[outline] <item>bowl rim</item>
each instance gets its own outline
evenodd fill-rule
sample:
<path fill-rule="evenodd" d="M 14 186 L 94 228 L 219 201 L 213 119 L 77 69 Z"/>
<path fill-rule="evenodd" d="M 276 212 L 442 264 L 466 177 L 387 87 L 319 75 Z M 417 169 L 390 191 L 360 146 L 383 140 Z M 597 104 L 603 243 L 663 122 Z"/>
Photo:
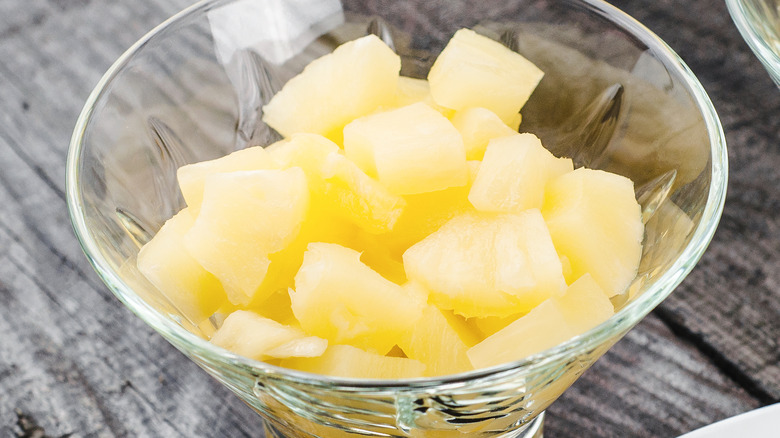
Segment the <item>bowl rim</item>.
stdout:
<path fill-rule="evenodd" d="M 738 30 L 742 37 L 761 62 L 763 63 L 775 81 L 780 81 L 780 54 L 772 49 L 768 44 L 765 38 L 763 38 L 752 20 L 748 18 L 748 15 L 746 11 L 745 0 L 726 0 L 725 2 L 730 15 Z"/>
<path fill-rule="evenodd" d="M 725 136 L 715 109 L 704 88 L 689 68 L 669 46 L 651 31 L 626 13 L 602 0 L 565 0 L 571 4 L 580 4 L 628 32 L 644 44 L 685 84 L 703 119 L 710 142 L 711 182 L 701 220 L 687 245 L 670 267 L 638 298 L 625 306 L 606 321 L 584 333 L 554 347 L 517 361 L 452 375 L 391 380 L 333 377 L 288 369 L 244 357 L 221 348 L 190 332 L 143 301 L 102 256 L 97 244 L 90 234 L 83 211 L 84 204 L 78 184 L 85 136 L 99 101 L 108 91 L 108 87 L 123 69 L 150 41 L 176 25 L 184 25 L 187 20 L 211 9 L 236 0 L 201 0 L 160 23 L 126 50 L 110 67 L 92 90 L 78 118 L 71 138 L 66 165 L 66 187 L 68 208 L 72 226 L 83 251 L 91 265 L 116 297 L 134 313 L 186 355 L 225 365 L 238 367 L 259 378 L 270 376 L 286 378 L 316 386 L 357 391 L 371 389 L 377 391 L 394 390 L 400 388 L 428 388 L 457 384 L 508 373 L 532 372 L 552 362 L 578 357 L 574 353 L 596 348 L 613 338 L 617 340 L 672 292 L 695 266 L 712 239 L 722 213 L 727 188 L 728 160 Z"/>

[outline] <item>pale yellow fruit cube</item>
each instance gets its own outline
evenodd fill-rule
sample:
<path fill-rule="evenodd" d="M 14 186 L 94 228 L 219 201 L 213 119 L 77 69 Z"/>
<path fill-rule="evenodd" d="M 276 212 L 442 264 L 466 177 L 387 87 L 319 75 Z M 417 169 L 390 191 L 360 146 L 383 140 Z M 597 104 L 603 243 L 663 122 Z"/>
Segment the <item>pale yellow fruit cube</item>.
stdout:
<path fill-rule="evenodd" d="M 518 212 L 533 208 L 540 209 L 543 203 L 545 187 L 550 180 L 573 170 L 572 160 L 567 158 L 557 158 L 544 147 L 539 139 L 534 134 L 515 134 L 511 136 L 494 139 L 490 141 L 478 173 L 469 193 L 469 200 L 476 209 L 480 211 L 505 213 Z"/>
<path fill-rule="evenodd" d="M 328 344 L 326 340 L 316 337 L 306 335 L 302 330 L 281 324 L 251 311 L 238 310 L 227 316 L 227 317 L 211 338 L 212 343 L 240 355 L 257 360 L 267 360 L 272 358 L 303 357 L 312 357 L 321 356 L 326 350 Z"/>
<path fill-rule="evenodd" d="M 459 133 L 444 116 L 423 103 L 416 103 L 408 106 L 359 118 L 347 125 L 344 130 L 344 146 L 346 157 L 356 163 L 368 176 L 374 176 L 393 193 L 402 195 L 429 192 L 466 185 L 468 178 L 468 170 L 463 142 Z"/>
<path fill-rule="evenodd" d="M 456 111 L 437 105 L 430 94 L 430 85 L 426 79 L 422 79 L 400 76 L 398 83 L 398 92 L 397 99 L 395 103 L 395 107 L 403 107 L 414 103 L 421 102 L 426 104 L 448 118 L 452 117 Z"/>
<path fill-rule="evenodd" d="M 407 280 L 400 254 L 393 253 L 385 244 L 385 240 L 376 235 L 361 232 L 356 235 L 353 245 L 344 245 L 361 252 L 361 261 L 372 269 L 377 272 L 385 278 L 397 284 L 404 284 Z"/>
<path fill-rule="evenodd" d="M 235 304 L 247 304 L 253 298 L 266 275 L 270 263 L 269 255 L 285 248 L 296 238 L 309 208 L 309 191 L 304 173 L 299 167 L 285 170 L 266 170 L 219 173 L 209 176 L 206 180 L 201 210 L 193 226 L 184 237 L 185 246 L 196 260 L 219 279 L 227 291 L 229 299 Z"/>
<path fill-rule="evenodd" d="M 328 204 L 334 213 L 355 224 L 368 232 L 377 234 L 387 232 L 391 230 L 402 213 L 405 203 L 403 198 L 390 192 L 381 184 L 367 175 L 351 161 L 337 153 L 332 153 L 327 157 L 322 171 L 325 182 L 324 204 Z"/>
<path fill-rule="evenodd" d="M 382 245 L 387 247 L 391 254 L 399 259 L 407 249 L 437 230 L 456 215 L 475 210 L 468 199 L 468 195 L 479 168 L 480 161 L 468 161 L 469 175 L 469 183 L 462 187 L 454 187 L 438 191 L 404 196 L 406 204 L 399 218 L 391 232 L 382 234 L 376 245 Z"/>
<path fill-rule="evenodd" d="M 486 149 L 490 140 L 517 134 L 517 128 L 513 129 L 505 123 L 494 113 L 486 108 L 476 107 L 461 110 L 456 112 L 451 119 L 451 123 L 458 130 L 462 137 L 466 153 L 467 160 L 482 160 Z"/>
<path fill-rule="evenodd" d="M 248 305 L 254 307 L 264 300 L 271 294 L 275 294 L 281 291 L 286 295 L 289 288 L 294 287 L 294 278 L 303 261 L 303 255 L 309 243 L 314 242 L 322 242 L 335 243 L 352 248 L 361 248 L 361 243 L 358 237 L 361 230 L 355 225 L 322 209 L 321 204 L 312 199 L 308 214 L 297 237 L 285 248 L 268 256 L 269 262 L 268 269 L 262 282 L 256 291 L 252 300 Z"/>
<path fill-rule="evenodd" d="M 266 318 L 271 319 L 283 325 L 298 327 L 300 326 L 291 309 L 291 302 L 287 288 L 282 290 L 278 290 L 262 301 L 255 300 L 251 303 L 241 310 L 248 310 L 256 313 Z M 237 307 L 232 309 L 231 308 L 229 313 L 240 309 Z M 292 278 L 289 283 L 289 287 L 293 285 Z M 266 280 L 269 278 L 267 274 Z"/>
<path fill-rule="evenodd" d="M 387 353 L 395 344 L 400 335 L 420 319 L 426 298 L 389 281 L 360 261 L 360 254 L 356 251 L 336 244 L 322 243 L 311 243 L 306 251 L 302 265 L 295 278 L 295 290 L 290 290 L 293 312 L 305 331 L 327 339 L 334 344 L 349 344 L 381 354 Z"/>
<path fill-rule="evenodd" d="M 624 292 L 636 275 L 642 251 L 643 227 L 640 207 L 635 198 L 632 181 L 622 176 L 602 171 L 581 168 L 553 180 L 547 185 L 542 212 L 548 225 L 556 250 L 569 261 L 573 278 L 577 278 L 589 272 L 610 297 Z"/>
<path fill-rule="evenodd" d="M 483 339 L 490 336 L 504 328 L 522 316 L 522 314 L 516 314 L 505 317 L 495 317 L 473 318 L 468 319 L 467 322 L 471 328 L 479 333 L 483 338 Z"/>
<path fill-rule="evenodd" d="M 137 257 L 137 265 L 140 272 L 188 319 L 196 325 L 211 316 L 227 299 L 224 289 L 218 280 L 201 266 L 189 253 L 184 246 L 183 239 L 194 223 L 194 219 L 186 208 L 167 221 L 150 241 L 142 247 Z"/>
<path fill-rule="evenodd" d="M 521 359 L 555 346 L 600 324 L 614 314 L 614 309 L 606 294 L 590 276 L 586 274 L 571 285 L 563 296 L 549 299 L 518 319 L 470 349 L 468 355 L 474 367 L 483 368 Z"/>
<path fill-rule="evenodd" d="M 509 125 L 515 122 L 518 113 L 543 77 L 543 72 L 527 59 L 498 42 L 467 29 L 457 31 L 434 63 L 428 75 L 432 96 L 439 105 L 457 110 L 473 107 L 481 107 L 489 109 Z"/>
<path fill-rule="evenodd" d="M 354 236 L 360 230 L 354 224 L 337 216 L 327 204 L 327 199 L 325 195 L 326 183 L 322 173 L 328 155 L 339 151 L 339 147 L 331 141 L 319 135 L 303 133 L 293 135 L 288 140 L 275 143 L 267 148 L 268 156 L 273 167 L 279 169 L 301 168 L 305 174 L 310 194 L 309 209 L 297 237 L 283 249 L 268 256 L 270 264 L 262 283 L 254 294 L 254 298 L 249 305 L 254 307 L 261 304 L 271 294 L 281 292 L 287 296 L 287 289 L 294 286 L 294 277 L 301 264 L 306 246 L 311 242 L 331 242 L 353 247 L 358 244 Z"/>
<path fill-rule="evenodd" d="M 322 356 L 314 358 L 293 358 L 282 361 L 281 365 L 284 367 L 312 373 L 338 377 L 374 379 L 397 379 L 423 377 L 425 370 L 425 365 L 418 361 L 413 359 L 384 356 L 369 352 L 347 345 L 331 345 Z"/>
<path fill-rule="evenodd" d="M 433 305 L 428 305 L 424 310 L 422 316 L 406 335 L 399 339 L 398 344 L 408 358 L 419 360 L 426 366 L 425 376 L 437 376 L 460 373 L 473 369 L 467 353 L 469 347 L 455 326 L 464 324 L 452 315 L 448 315 Z M 463 331 L 463 326 L 458 328 Z"/>
<path fill-rule="evenodd" d="M 468 213 L 457 216 L 445 224 L 437 231 L 407 250 L 402 257 L 408 278 L 421 283 L 431 291 L 431 301 L 442 309 L 451 309 L 457 314 L 468 317 L 507 316 L 518 313 L 526 312 L 548 298 L 561 295 L 566 287 L 560 262 L 541 214 L 538 210 L 528 210 L 522 213 L 501 215 Z"/>
<path fill-rule="evenodd" d="M 391 106 L 395 100 L 401 60 L 387 45 L 373 34 L 340 45 L 334 52 L 311 62 L 299 75 L 291 79 L 263 108 L 263 121 L 286 137 L 301 132 L 320 134 L 340 144 L 344 126 L 354 119 L 370 113 L 380 106 Z"/>
<path fill-rule="evenodd" d="M 197 217 L 202 201 L 205 181 L 207 177 L 216 173 L 268 169 L 274 167 L 267 153 L 262 147 L 257 146 L 236 151 L 223 157 L 212 160 L 199 162 L 180 167 L 177 171 L 177 177 L 182 194 L 192 216 Z"/>
<path fill-rule="evenodd" d="M 313 201 L 315 197 L 321 196 L 324 190 L 324 180 L 322 174 L 322 170 L 327 156 L 340 150 L 339 146 L 321 135 L 304 133 L 292 135 L 288 140 L 278 142 L 265 148 L 273 168 L 280 169 L 287 169 L 293 167 L 300 167 L 305 173 Z"/>

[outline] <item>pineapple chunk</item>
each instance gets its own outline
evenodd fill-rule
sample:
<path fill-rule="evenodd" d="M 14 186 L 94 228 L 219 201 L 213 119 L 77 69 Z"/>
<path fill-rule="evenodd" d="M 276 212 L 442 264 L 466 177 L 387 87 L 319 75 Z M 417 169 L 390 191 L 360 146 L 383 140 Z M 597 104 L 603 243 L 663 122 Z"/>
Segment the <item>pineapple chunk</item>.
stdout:
<path fill-rule="evenodd" d="M 551 181 L 547 187 L 542 211 L 549 228 L 555 247 L 560 254 L 568 259 L 573 277 L 577 278 L 589 272 L 610 297 L 624 292 L 636 275 L 641 256 L 643 232 L 640 207 L 634 196 L 633 183 L 625 177 L 602 171 L 580 168 Z"/>
<path fill-rule="evenodd" d="M 522 316 L 522 314 L 517 314 L 504 317 L 496 317 L 474 318 L 467 320 L 467 322 L 471 328 L 477 332 L 484 338 L 489 337 L 507 326 Z"/>
<path fill-rule="evenodd" d="M 495 138 L 499 138 L 517 134 L 517 130 L 508 126 L 496 115 L 491 111 L 485 108 L 475 107 L 457 111 L 451 119 L 451 122 L 459 132 L 463 139 L 467 160 L 482 160 L 489 141 Z"/>
<path fill-rule="evenodd" d="M 298 326 L 300 325 L 292 313 L 290 296 L 287 289 L 276 291 L 263 301 L 250 303 L 247 307 L 241 310 L 248 310 L 256 313 L 266 318 L 271 319 L 283 325 L 292 326 Z M 236 307 L 230 311 L 238 310 Z M 293 285 L 292 280 L 289 285 Z"/>
<path fill-rule="evenodd" d="M 472 183 L 476 177 L 480 165 L 480 161 L 468 161 L 469 173 L 469 181 L 467 185 L 462 187 L 454 187 L 440 191 L 404 196 L 406 205 L 391 232 L 381 235 L 381 241 L 376 244 L 387 246 L 392 255 L 400 258 L 407 249 L 437 230 L 445 223 L 459 214 L 474 210 L 471 204 L 468 200 L 468 196 Z"/>
<path fill-rule="evenodd" d="M 543 72 L 528 60 L 499 43 L 468 29 L 462 29 L 457 31 L 434 63 L 428 75 L 432 96 L 438 104 L 451 109 L 460 110 L 471 107 L 482 107 L 491 110 L 508 125 L 516 122 L 516 116 L 543 77 Z"/>
<path fill-rule="evenodd" d="M 306 332 L 325 338 L 335 344 L 349 344 L 381 354 L 387 353 L 396 343 L 397 338 L 420 318 L 427 298 L 403 288 L 387 280 L 360 261 L 360 253 L 336 244 L 322 243 L 311 243 L 304 255 L 303 263 L 295 278 L 295 290 L 290 290 L 292 310 Z"/>
<path fill-rule="evenodd" d="M 360 231 L 356 226 L 324 210 L 322 206 L 312 198 L 308 214 L 295 240 L 282 250 L 268 256 L 269 262 L 268 269 L 262 283 L 256 291 L 252 300 L 249 305 L 253 307 L 257 306 L 260 301 L 264 300 L 271 294 L 282 292 L 286 295 L 289 288 L 294 287 L 294 278 L 303 261 L 303 255 L 309 243 L 316 242 L 335 243 L 352 248 L 361 248 L 360 240 L 356 237 Z"/>
<path fill-rule="evenodd" d="M 543 218 L 538 210 L 528 210 L 519 214 L 495 215 L 468 213 L 457 216 L 448 222 L 437 231 L 413 246 L 403 254 L 403 258 L 408 278 L 420 282 L 431 291 L 432 302 L 444 309 L 452 309 L 457 314 L 468 317 L 507 316 L 518 313 L 526 312 L 548 298 L 561 295 L 566 286 L 562 273 L 562 268 Z"/>
<path fill-rule="evenodd" d="M 137 265 L 140 272 L 188 319 L 196 325 L 211 316 L 228 299 L 220 282 L 194 259 L 185 248 L 183 240 L 185 234 L 192 226 L 195 221 L 186 207 L 166 222 L 152 239 L 140 251 L 137 257 Z"/>
<path fill-rule="evenodd" d="M 255 298 L 250 305 L 255 307 L 270 294 L 281 292 L 288 297 L 287 290 L 294 285 L 294 277 L 303 260 L 303 253 L 310 242 L 331 242 L 353 247 L 359 245 L 353 236 L 359 231 L 355 225 L 337 216 L 326 203 L 325 192 L 327 185 L 322 173 L 328 155 L 339 151 L 339 146 L 318 134 L 294 134 L 288 141 L 279 142 L 267 148 L 270 159 L 274 167 L 280 169 L 301 168 L 305 174 L 310 194 L 309 211 L 298 235 L 284 250 L 269 255 L 269 264 L 267 273 L 255 294 Z"/>
<path fill-rule="evenodd" d="M 470 349 L 467 354 L 475 368 L 488 367 L 524 358 L 552 347 L 586 331 L 606 320 L 614 314 L 614 309 L 607 296 L 591 276 L 585 275 L 571 285 L 563 296 L 551 298 L 507 326 Z"/>
<path fill-rule="evenodd" d="M 378 379 L 396 379 L 422 377 L 425 371 L 425 365 L 416 360 L 406 358 L 390 357 L 376 354 L 346 345 L 331 345 L 322 356 L 314 358 L 293 358 L 282 361 L 281 366 L 301 371 L 338 377 Z"/>
<path fill-rule="evenodd" d="M 237 171 L 259 170 L 273 168 L 266 150 L 261 147 L 257 146 L 237 151 L 217 159 L 190 164 L 180 167 L 177 171 L 177 177 L 182 194 L 193 217 L 197 217 L 202 201 L 205 181 L 208 176 L 218 173 Z"/>
<path fill-rule="evenodd" d="M 273 168 L 286 169 L 293 167 L 300 167 L 305 173 L 313 201 L 324 192 L 324 180 L 322 172 L 326 157 L 330 154 L 340 150 L 339 146 L 326 138 L 319 135 L 306 133 L 292 135 L 289 140 L 278 142 L 265 148 Z"/>
<path fill-rule="evenodd" d="M 452 117 L 455 111 L 436 104 L 433 99 L 430 93 L 430 87 L 427 80 L 401 76 L 398 83 L 398 93 L 395 107 L 403 107 L 414 103 L 421 102 L 429 106 L 448 118 Z"/>
<path fill-rule="evenodd" d="M 257 360 L 266 360 L 272 358 L 301 357 L 314 357 L 322 355 L 326 350 L 328 341 L 316 337 L 308 336 L 302 331 L 293 327 L 285 326 L 275 321 L 249 311 L 237 310 L 229 315 L 211 339 L 212 343 L 240 355 Z"/>
<path fill-rule="evenodd" d="M 285 137 L 301 132 L 320 134 L 337 143 L 341 142 L 343 127 L 352 120 L 370 113 L 380 106 L 391 106 L 395 100 L 401 62 L 399 56 L 375 35 L 368 35 L 340 46 L 335 51 L 312 62 L 297 76 L 291 79 L 263 108 L 263 121 Z"/>
<path fill-rule="evenodd" d="M 357 243 L 354 245 L 343 245 L 362 252 L 360 260 L 385 278 L 397 284 L 404 284 L 407 280 L 401 257 L 390 251 L 384 243 L 385 241 L 376 235 L 370 235 L 366 233 L 359 233 L 356 238 Z"/>
<path fill-rule="evenodd" d="M 518 212 L 533 208 L 540 209 L 543 203 L 545 186 L 550 180 L 573 170 L 572 159 L 557 158 L 544 147 L 539 139 L 532 134 L 516 134 L 511 136 L 491 140 L 488 147 L 476 178 L 469 194 L 469 200 L 477 210 L 489 212 Z"/>
<path fill-rule="evenodd" d="M 322 172 L 326 183 L 323 203 L 332 206 L 334 213 L 351 222 L 368 232 L 378 234 L 391 230 L 402 213 L 405 203 L 403 198 L 389 192 L 383 185 L 369 177 L 352 162 L 338 153 L 332 153 L 326 159 Z"/>
<path fill-rule="evenodd" d="M 337 216 L 326 202 L 325 191 L 327 185 L 322 174 L 327 156 L 340 150 L 337 145 L 324 137 L 314 134 L 295 134 L 287 141 L 278 142 L 267 148 L 269 157 L 274 167 L 280 169 L 301 168 L 305 174 L 310 194 L 310 200 L 308 213 L 295 240 L 282 250 L 269 255 L 269 266 L 262 283 L 255 293 L 255 298 L 249 305 L 254 308 L 270 295 L 281 291 L 286 297 L 288 289 L 294 285 L 294 277 L 303 260 L 303 253 L 310 242 L 326 242 L 337 243 L 354 248 L 360 246 L 355 236 L 359 230 L 354 224 Z"/>
<path fill-rule="evenodd" d="M 404 195 L 436 191 L 465 185 L 469 179 L 463 143 L 460 134 L 444 116 L 423 103 L 416 103 L 405 107 L 363 117 L 352 122 L 344 128 L 344 147 L 346 156 L 355 163 L 369 176 L 374 176 L 393 193 Z"/>
<path fill-rule="evenodd" d="M 254 297 L 266 274 L 270 263 L 269 255 L 287 247 L 297 236 L 308 210 L 309 202 L 309 192 L 303 171 L 299 167 L 285 170 L 266 170 L 219 173 L 209 176 L 206 180 L 202 208 L 193 226 L 184 237 L 184 244 L 194 258 L 219 279 L 227 291 L 229 300 L 235 304 L 247 304 L 253 297 L 261 300 L 266 297 Z"/>
<path fill-rule="evenodd" d="M 423 311 L 422 316 L 407 334 L 400 339 L 398 344 L 408 358 L 419 360 L 426 366 L 425 376 L 437 376 L 465 372 L 473 368 L 467 355 L 468 345 L 461 337 L 458 329 L 453 325 L 465 325 L 452 315 L 448 315 L 433 305 L 428 305 Z"/>

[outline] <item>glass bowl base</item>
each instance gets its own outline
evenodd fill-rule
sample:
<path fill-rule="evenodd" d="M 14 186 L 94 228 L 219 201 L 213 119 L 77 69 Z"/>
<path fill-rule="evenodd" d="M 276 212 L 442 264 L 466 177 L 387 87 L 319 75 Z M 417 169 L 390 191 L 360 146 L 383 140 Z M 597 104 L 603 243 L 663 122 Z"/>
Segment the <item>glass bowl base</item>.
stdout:
<path fill-rule="evenodd" d="M 542 412 L 526 425 L 520 429 L 509 432 L 495 438 L 543 438 L 543 429 L 545 412 Z M 264 438 L 308 438 L 313 436 L 304 432 L 297 434 L 283 433 L 272 425 L 271 422 L 263 417 L 263 426 Z M 429 436 L 439 438 L 444 437 L 441 432 L 431 431 L 409 435 L 413 437 L 425 437 Z M 347 436 L 347 434 L 335 432 L 332 436 L 323 434 L 320 438 L 332 438 L 336 436 Z M 465 434 L 450 433 L 445 436 L 455 438 L 455 434 L 465 436 Z M 355 433 L 348 436 L 360 436 Z"/>

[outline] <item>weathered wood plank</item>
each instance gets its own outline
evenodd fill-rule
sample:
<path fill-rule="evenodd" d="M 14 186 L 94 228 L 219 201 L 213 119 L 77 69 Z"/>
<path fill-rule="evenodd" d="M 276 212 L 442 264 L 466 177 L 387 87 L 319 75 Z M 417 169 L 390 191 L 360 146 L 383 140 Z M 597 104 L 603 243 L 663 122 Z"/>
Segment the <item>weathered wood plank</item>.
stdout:
<path fill-rule="evenodd" d="M 0 436 L 22 435 L 22 422 L 29 432 L 35 423 L 50 436 L 204 436 L 208 430 L 220 436 L 259 436 L 260 428 L 255 414 L 122 307 L 90 269 L 70 230 L 64 199 L 64 161 L 72 125 L 91 87 L 119 54 L 146 31 L 188 2 L 126 2 L 107 5 L 101 2 L 38 2 L 31 2 L 27 13 L 0 13 L 7 22 L 0 23 L 0 56 L 4 58 L 0 71 L 0 225 L 0 332 L 5 333 L 0 341 Z M 0 1 L 0 11 L 17 10 L 18 4 Z M 117 33 L 123 21 L 130 24 Z M 107 13 L 115 20 L 103 20 Z"/>
<path fill-rule="evenodd" d="M 777 139 L 780 135 L 780 93 L 742 39 L 727 12 L 724 2 L 694 2 L 682 8 L 674 1 L 651 2 L 621 1 L 614 4 L 633 14 L 675 48 L 701 80 L 721 116 L 729 145 L 730 177 L 727 201 L 720 227 L 708 251 L 692 274 L 661 307 L 659 314 L 681 334 L 697 342 L 718 364 L 765 404 L 780 401 L 780 214 L 780 150 Z"/>
<path fill-rule="evenodd" d="M 604 437 L 608 436 L 673 437 L 713 422 L 757 407 L 759 402 L 722 373 L 694 346 L 683 340 L 677 339 L 659 318 L 651 314 L 605 355 L 548 410 L 545 431 L 546 437 Z"/>
<path fill-rule="evenodd" d="M 16 0 L 0 0 L 0 163 L 0 334 L 0 437 L 16 437 L 37 424 L 50 436 L 260 436 L 261 429 L 255 414 L 121 306 L 90 269 L 71 232 L 64 203 L 64 160 L 73 123 L 90 89 L 115 58 L 137 38 L 190 1 L 143 0 L 128 2 L 29 0 L 21 8 Z M 550 409 L 546 436 L 671 436 L 777 399 L 780 388 L 777 349 L 780 290 L 778 234 L 778 119 L 780 94 L 743 44 L 719 0 L 694 2 L 683 8 L 675 1 L 623 0 L 614 3 L 637 17 L 673 45 L 700 77 L 722 115 L 731 147 L 732 185 L 723 225 L 701 265 L 660 310 L 627 336 Z"/>
<path fill-rule="evenodd" d="M 194 436 L 202 428 L 218 424 L 217 411 L 209 404 L 215 392 L 225 399 L 220 405 L 222 422 L 228 417 L 231 434 L 239 433 L 243 423 L 256 424 L 256 416 L 223 388 L 209 378 L 120 305 L 99 282 L 83 261 L 71 262 L 45 234 L 37 234 L 28 224 L 31 220 L 14 221 L 3 215 L 0 219 L 0 279 L 2 307 L 0 322 L 0 332 L 7 334 L 0 343 L 0 381 L 4 396 L 0 398 L 0 418 L 9 417 L 17 408 L 37 419 L 51 432 L 104 436 L 125 436 L 134 433 L 145 436 Z M 38 211 L 46 211 L 46 206 L 64 211 L 64 204 L 23 162 L 3 153 L 0 166 L 14 172 L 4 172 L 0 178 L 0 202 L 4 205 L 21 204 L 21 198 L 32 201 Z M 65 220 L 47 214 L 42 221 L 63 224 Z M 187 419 L 186 426 L 176 425 L 175 419 Z M 72 238 L 67 246 L 77 247 Z"/>

